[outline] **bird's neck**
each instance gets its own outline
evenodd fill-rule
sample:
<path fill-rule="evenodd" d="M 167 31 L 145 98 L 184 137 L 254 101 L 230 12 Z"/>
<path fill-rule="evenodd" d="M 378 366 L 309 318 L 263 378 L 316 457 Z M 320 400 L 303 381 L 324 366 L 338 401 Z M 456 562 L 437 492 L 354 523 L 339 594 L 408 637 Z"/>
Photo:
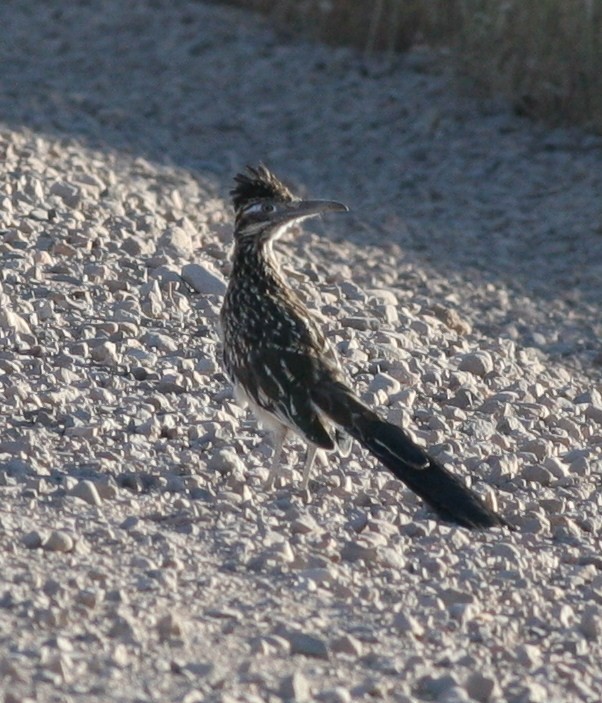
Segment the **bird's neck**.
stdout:
<path fill-rule="evenodd" d="M 240 277 L 252 272 L 254 280 L 263 280 L 269 285 L 286 286 L 278 260 L 272 246 L 274 236 L 243 238 L 236 241 L 232 260 L 233 265 L 231 274 L 233 278 Z"/>

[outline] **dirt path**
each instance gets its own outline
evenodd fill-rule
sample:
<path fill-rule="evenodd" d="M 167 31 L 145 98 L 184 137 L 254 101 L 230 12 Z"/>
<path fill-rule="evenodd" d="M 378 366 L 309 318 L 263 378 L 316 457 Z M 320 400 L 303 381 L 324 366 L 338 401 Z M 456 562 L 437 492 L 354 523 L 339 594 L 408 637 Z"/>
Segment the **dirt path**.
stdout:
<path fill-rule="evenodd" d="M 61 7 L 24 0 L 0 6 L 0 156 L 5 167 L 0 176 L 0 567 L 0 686 L 6 703 L 33 701 L 326 701 L 598 701 L 601 693 L 602 579 L 600 496 L 601 453 L 602 139 L 576 131 L 551 130 L 514 117 L 503 106 L 463 97 L 433 54 L 401 56 L 393 66 L 368 65 L 353 51 L 286 42 L 250 13 L 198 2 L 73 2 Z M 250 418 L 236 407 L 220 369 L 215 328 L 227 266 L 232 217 L 227 195 L 235 171 L 262 159 L 300 191 L 349 203 L 351 215 L 316 223 L 281 244 L 292 280 L 332 323 L 331 334 L 365 399 L 408 427 L 481 493 L 494 495 L 517 532 L 475 535 L 435 522 L 427 510 L 357 448 L 347 460 L 329 456 L 306 504 L 297 490 L 302 446 L 289 446 L 290 483 L 268 495 L 262 488 L 272 447 Z"/>

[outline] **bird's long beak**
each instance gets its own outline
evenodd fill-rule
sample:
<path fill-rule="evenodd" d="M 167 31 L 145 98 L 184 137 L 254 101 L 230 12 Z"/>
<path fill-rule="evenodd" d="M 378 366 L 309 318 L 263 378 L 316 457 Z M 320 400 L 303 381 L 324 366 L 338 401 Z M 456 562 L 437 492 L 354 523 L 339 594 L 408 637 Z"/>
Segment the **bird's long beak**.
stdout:
<path fill-rule="evenodd" d="M 341 203 L 335 201 L 319 200 L 304 200 L 291 203 L 287 208 L 279 212 L 275 212 L 271 217 L 271 221 L 283 223 L 318 215 L 328 212 L 344 212 L 350 210 L 347 206 Z"/>

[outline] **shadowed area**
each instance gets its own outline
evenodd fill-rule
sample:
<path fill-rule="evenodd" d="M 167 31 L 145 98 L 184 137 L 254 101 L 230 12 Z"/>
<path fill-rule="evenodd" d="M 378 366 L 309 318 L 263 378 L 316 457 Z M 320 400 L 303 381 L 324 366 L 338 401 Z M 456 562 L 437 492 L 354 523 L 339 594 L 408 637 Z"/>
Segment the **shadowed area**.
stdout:
<path fill-rule="evenodd" d="M 263 159 L 292 181 L 345 200 L 352 207 L 353 218 L 329 228 L 333 235 L 361 243 L 401 245 L 406 261 L 416 260 L 442 277 L 442 296 L 453 298 L 463 279 L 494 285 L 485 314 L 473 314 L 477 301 L 462 312 L 484 331 L 503 334 L 556 355 L 595 361 L 602 282 L 602 230 L 599 194 L 602 189 L 601 139 L 576 131 L 551 131 L 511 115 L 503 106 L 481 103 L 458 96 L 443 69 L 427 52 L 401 56 L 386 70 L 363 61 L 355 51 L 288 42 L 274 35 L 264 20 L 231 8 L 221 8 L 220 20 L 201 3 L 137 1 L 125 4 L 107 0 L 103 3 L 35 4 L 7 2 L 1 6 L 3 80 L 0 89 L 0 118 L 6 125 L 59 134 L 182 166 L 212 181 L 223 195 L 231 174 L 244 163 Z M 541 328 L 535 338 L 528 329 L 536 324 Z"/>

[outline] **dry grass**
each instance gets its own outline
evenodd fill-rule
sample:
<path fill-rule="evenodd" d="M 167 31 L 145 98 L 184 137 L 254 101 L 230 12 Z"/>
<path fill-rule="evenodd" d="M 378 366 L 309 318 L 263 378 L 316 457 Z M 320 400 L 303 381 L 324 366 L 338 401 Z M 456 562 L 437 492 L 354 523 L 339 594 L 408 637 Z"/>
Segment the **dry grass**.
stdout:
<path fill-rule="evenodd" d="M 454 45 L 462 73 L 490 94 L 503 94 L 509 98 L 520 112 L 555 123 L 570 122 L 583 124 L 602 133 L 602 0 L 229 0 L 270 15 L 278 26 L 294 33 L 303 33 L 325 42 L 359 46 L 368 53 L 381 50 L 391 53 L 405 50 L 417 42 Z"/>
<path fill-rule="evenodd" d="M 460 0 L 461 17 L 456 41 L 462 70 L 490 92 L 502 93 L 511 99 L 519 111 L 557 123 L 568 121 L 584 124 L 602 132 L 602 0 L 517 0 L 497 2 L 493 0 Z"/>

